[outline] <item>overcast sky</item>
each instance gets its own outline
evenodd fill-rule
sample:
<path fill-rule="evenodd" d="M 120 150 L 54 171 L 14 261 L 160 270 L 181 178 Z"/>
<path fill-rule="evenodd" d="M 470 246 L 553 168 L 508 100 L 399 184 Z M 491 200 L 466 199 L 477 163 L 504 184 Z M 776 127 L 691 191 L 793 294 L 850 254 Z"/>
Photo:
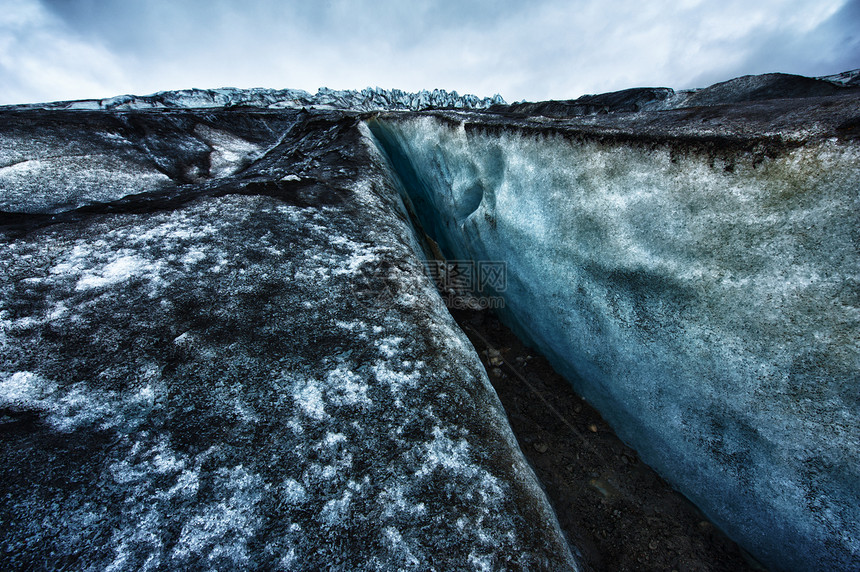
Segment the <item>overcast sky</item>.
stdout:
<path fill-rule="evenodd" d="M 681 0 L 676 2 L 624 0 L 209 0 L 0 0 L 0 104 L 106 97 L 127 93 L 142 94 L 181 88 L 249 87 L 298 88 L 314 92 L 320 85 L 340 89 L 376 86 L 412 90 L 439 88 L 484 96 L 500 93 L 507 101 L 569 98 L 637 86 L 701 87 L 738 76 L 776 71 L 809 75 L 825 75 L 860 67 L 860 0 Z"/>

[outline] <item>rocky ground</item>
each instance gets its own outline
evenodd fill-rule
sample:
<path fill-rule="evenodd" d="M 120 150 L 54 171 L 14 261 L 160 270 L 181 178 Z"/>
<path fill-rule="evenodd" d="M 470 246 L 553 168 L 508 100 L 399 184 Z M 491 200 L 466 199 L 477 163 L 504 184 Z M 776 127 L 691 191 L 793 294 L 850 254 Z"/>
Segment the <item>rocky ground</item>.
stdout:
<path fill-rule="evenodd" d="M 451 310 L 481 356 L 491 380 L 503 403 L 519 444 L 544 486 L 555 508 L 562 527 L 572 543 L 582 550 L 585 561 L 596 571 L 639 571 L 652 570 L 686 572 L 751 571 L 764 569 L 718 529 L 682 495 L 639 459 L 635 451 L 624 444 L 591 406 L 573 391 L 569 383 L 554 371 L 545 358 L 526 346 L 489 311 Z"/>

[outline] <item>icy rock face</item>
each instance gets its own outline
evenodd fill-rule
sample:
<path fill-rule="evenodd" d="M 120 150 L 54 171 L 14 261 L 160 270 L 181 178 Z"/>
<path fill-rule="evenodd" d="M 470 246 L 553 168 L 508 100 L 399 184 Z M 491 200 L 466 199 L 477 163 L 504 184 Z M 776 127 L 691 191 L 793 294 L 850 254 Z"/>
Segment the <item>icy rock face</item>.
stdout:
<path fill-rule="evenodd" d="M 725 108 L 718 117 L 706 109 L 563 122 L 498 120 L 475 115 L 435 113 L 416 117 L 381 116 L 369 125 L 400 177 L 423 227 L 451 258 L 506 262 L 506 318 L 519 334 L 540 348 L 639 453 L 749 551 L 774 569 L 813 570 L 854 569 L 860 564 L 860 301 L 858 297 L 860 270 L 860 144 L 850 127 L 860 114 L 857 98 L 828 99 L 795 106 L 787 102 Z"/>
<path fill-rule="evenodd" d="M 249 89 L 224 88 L 207 90 L 203 89 L 193 89 L 161 92 L 146 96 L 126 95 L 97 100 L 68 101 L 40 104 L 9 106 L 19 109 L 116 110 L 179 108 L 215 108 L 232 107 L 285 108 L 316 108 L 360 111 L 383 110 L 421 110 L 434 108 L 482 109 L 495 105 L 503 105 L 506 101 L 499 95 L 484 99 L 470 94 L 461 96 L 457 93 L 438 89 L 410 93 L 398 89 L 368 88 L 361 90 L 334 90 L 323 87 L 315 94 L 293 89 L 278 90 L 258 88 Z"/>
<path fill-rule="evenodd" d="M 3 569 L 58 568 L 105 570 L 572 570 L 577 568 L 550 507 L 518 448 L 474 349 L 456 326 L 420 265 L 401 201 L 354 116 L 281 112 L 274 114 L 225 114 L 216 123 L 209 113 L 133 116 L 147 136 L 136 142 L 113 128 L 112 116 L 82 113 L 29 116 L 43 143 L 27 150 L 21 136 L 14 147 L 25 162 L 31 154 L 96 156 L 114 146 L 116 156 L 181 172 L 209 157 L 219 176 L 182 182 L 115 201 L 70 210 L 64 193 L 29 199 L 26 178 L 8 179 L 3 195 L 17 215 L 4 214 L 0 250 L 0 518 L 0 565 Z M 240 156 L 267 151 L 243 170 L 227 168 Z M 122 176 L 128 166 L 119 159 L 98 167 Z M 263 140 L 251 139 L 247 126 L 271 128 Z M 67 167 L 83 182 L 91 162 Z M 89 201 L 102 200 L 101 191 L 82 183 Z M 221 163 L 210 158 L 214 147 L 221 151 Z M 15 115 L 21 134 L 27 117 Z M 21 214 L 37 208 L 54 215 Z M 173 153 L 176 138 L 189 144 Z"/>

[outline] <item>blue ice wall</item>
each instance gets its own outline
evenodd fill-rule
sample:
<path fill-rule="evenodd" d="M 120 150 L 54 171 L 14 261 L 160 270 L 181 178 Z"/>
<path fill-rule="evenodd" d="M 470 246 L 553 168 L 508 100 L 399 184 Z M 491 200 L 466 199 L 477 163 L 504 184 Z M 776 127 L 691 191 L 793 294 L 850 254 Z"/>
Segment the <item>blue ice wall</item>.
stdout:
<path fill-rule="evenodd" d="M 426 116 L 372 121 L 368 125 L 400 177 L 425 230 L 451 258 L 505 261 L 508 274 L 505 319 L 521 336 L 536 345 L 644 458 L 744 547 L 775 570 L 860 569 L 860 299 L 860 153 L 856 145 L 824 139 L 766 156 L 749 152 L 706 154 L 672 139 L 662 143 L 604 142 L 473 126 Z"/>

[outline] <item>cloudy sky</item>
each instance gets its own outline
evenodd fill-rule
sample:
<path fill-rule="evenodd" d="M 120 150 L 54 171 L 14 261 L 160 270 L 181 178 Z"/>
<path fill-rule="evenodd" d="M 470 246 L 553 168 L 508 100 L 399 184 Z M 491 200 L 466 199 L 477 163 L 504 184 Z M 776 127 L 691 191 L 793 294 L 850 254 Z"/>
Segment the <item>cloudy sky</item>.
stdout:
<path fill-rule="evenodd" d="M 700 87 L 741 75 L 776 71 L 809 75 L 824 75 L 860 67 L 860 0 L 538 0 L 63 0 L 0 0 L 0 104 L 104 97 L 126 93 L 143 94 L 179 88 L 250 87 L 299 88 L 314 92 L 320 85 L 340 89 L 373 86 L 411 90 L 439 88 L 483 95 L 499 93 L 509 101 L 569 98 L 637 86 Z"/>

